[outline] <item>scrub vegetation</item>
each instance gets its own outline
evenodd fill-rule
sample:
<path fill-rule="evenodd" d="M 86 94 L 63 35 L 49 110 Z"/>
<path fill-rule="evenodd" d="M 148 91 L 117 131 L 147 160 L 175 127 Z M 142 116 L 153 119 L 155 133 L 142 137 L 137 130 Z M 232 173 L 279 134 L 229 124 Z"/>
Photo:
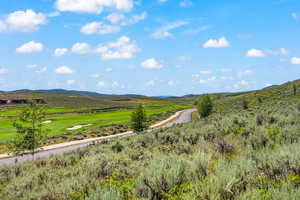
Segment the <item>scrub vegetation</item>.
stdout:
<path fill-rule="evenodd" d="M 287 199 L 296 200 L 300 198 L 300 99 L 294 87 L 299 85 L 299 81 L 290 83 L 259 91 L 236 94 L 212 94 L 213 112 L 206 118 L 195 119 L 191 123 L 158 130 L 150 133 L 141 133 L 135 136 L 107 141 L 61 155 L 0 168 L 0 196 L 4 199 L 48 199 L 117 200 L 126 199 L 130 200 L 147 199 L 194 200 L 198 199 L 221 200 L 278 200 Z M 184 99 L 193 102 L 197 100 L 200 96 L 189 96 Z M 245 98 L 247 102 L 247 110 L 244 105 Z"/>

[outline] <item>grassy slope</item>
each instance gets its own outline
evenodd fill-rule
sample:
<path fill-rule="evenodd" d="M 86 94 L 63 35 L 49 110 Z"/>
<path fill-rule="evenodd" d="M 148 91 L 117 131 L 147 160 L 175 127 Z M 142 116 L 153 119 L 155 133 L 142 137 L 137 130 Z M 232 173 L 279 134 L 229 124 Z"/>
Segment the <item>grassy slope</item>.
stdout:
<path fill-rule="evenodd" d="M 30 93 L 21 95 L 22 98 L 42 98 L 46 100 L 47 104 L 47 111 L 48 115 L 47 120 L 52 120 L 53 122 L 44 126 L 50 130 L 49 135 L 61 134 L 68 132 L 76 132 L 89 128 L 95 128 L 106 125 L 117 124 L 121 124 L 129 122 L 131 111 L 137 104 L 141 103 L 146 105 L 146 109 L 149 116 L 160 113 L 164 113 L 180 109 L 187 108 L 186 104 L 178 103 L 174 103 L 168 100 L 155 99 L 151 98 L 122 98 L 110 97 L 112 98 L 104 97 L 90 97 L 79 95 L 74 95 L 70 94 L 66 95 L 61 94 L 57 95 L 49 94 L 34 94 Z M 23 105 L 14 105 L 10 106 L 2 106 L 0 117 L 4 117 L 0 120 L 0 142 L 10 140 L 16 132 L 13 126 L 14 119 L 21 111 Z M 78 125 L 84 125 L 87 124 L 92 124 L 92 125 L 82 129 L 73 131 L 68 131 L 65 129 Z M 5 117 L 12 117 L 12 119 L 6 119 Z M 55 107 L 59 105 L 67 107 Z"/>
<path fill-rule="evenodd" d="M 253 200 L 262 199 L 267 200 L 300 199 L 300 143 L 299 96 L 294 96 L 291 91 L 291 83 L 263 91 L 252 92 L 230 97 L 215 98 L 217 111 L 208 119 L 201 119 L 186 125 L 181 125 L 149 134 L 144 134 L 120 140 L 114 140 L 75 152 L 70 152 L 64 155 L 22 164 L 0 168 L 0 195 L 4 199 L 173 199 L 179 199 L 194 200 L 198 199 L 231 200 Z M 242 109 L 241 102 L 246 96 L 250 103 L 250 108 L 246 110 Z M 257 95 L 265 96 L 261 103 L 256 102 Z"/>

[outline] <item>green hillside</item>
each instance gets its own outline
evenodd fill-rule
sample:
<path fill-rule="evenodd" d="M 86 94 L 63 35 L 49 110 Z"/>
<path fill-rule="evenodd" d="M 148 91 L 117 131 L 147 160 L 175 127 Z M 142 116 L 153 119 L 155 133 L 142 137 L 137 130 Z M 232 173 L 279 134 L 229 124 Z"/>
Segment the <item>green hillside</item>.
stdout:
<path fill-rule="evenodd" d="M 201 199 L 214 200 L 281 200 L 285 199 L 294 200 L 300 199 L 300 98 L 300 81 L 295 81 L 264 90 L 235 94 L 211 94 L 214 101 L 214 112 L 209 118 L 196 120 L 190 123 L 122 139 L 116 139 L 59 156 L 34 161 L 0 168 L 0 195 L 4 200 L 9 199 L 82 199 L 141 200 L 145 199 L 160 200 L 197 200 Z M 193 102 L 200 96 L 191 96 L 173 100 L 182 101 Z M 294 93 L 294 85 L 299 88 L 299 92 Z"/>

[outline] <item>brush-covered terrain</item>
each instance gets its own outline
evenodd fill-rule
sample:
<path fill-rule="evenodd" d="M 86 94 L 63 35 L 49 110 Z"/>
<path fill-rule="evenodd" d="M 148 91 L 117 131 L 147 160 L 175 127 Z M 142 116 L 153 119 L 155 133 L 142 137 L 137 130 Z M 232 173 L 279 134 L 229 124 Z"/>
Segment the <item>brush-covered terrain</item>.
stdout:
<path fill-rule="evenodd" d="M 267 200 L 300 199 L 300 84 L 300 80 L 263 90 L 236 94 L 213 94 L 214 106 L 214 113 L 206 119 L 196 119 L 191 123 L 125 138 L 111 140 L 59 156 L 55 156 L 45 159 L 40 159 L 26 163 L 0 167 L 0 199 L 39 199 L 50 200 L 54 199 L 111 200 L 127 199 L 133 200 L 144 199 L 197 200 L 201 199 L 208 200 L 255 200 L 260 199 Z M 189 96 L 181 99 L 192 102 L 200 96 Z"/>

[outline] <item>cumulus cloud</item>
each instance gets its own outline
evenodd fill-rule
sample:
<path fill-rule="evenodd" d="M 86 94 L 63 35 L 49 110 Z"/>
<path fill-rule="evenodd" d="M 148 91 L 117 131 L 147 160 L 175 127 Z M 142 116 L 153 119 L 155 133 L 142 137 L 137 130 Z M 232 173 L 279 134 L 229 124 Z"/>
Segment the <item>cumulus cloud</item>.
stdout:
<path fill-rule="evenodd" d="M 42 43 L 38 43 L 34 41 L 30 41 L 30 42 L 24 44 L 16 49 L 16 52 L 21 53 L 32 53 L 41 52 L 43 49 L 43 45 Z"/>
<path fill-rule="evenodd" d="M 267 49 L 266 54 L 275 55 L 273 56 L 280 55 L 285 55 L 289 54 L 289 51 L 288 50 L 284 48 L 281 48 L 277 50 L 268 50 Z"/>
<path fill-rule="evenodd" d="M 62 56 L 68 52 L 68 49 L 66 48 L 57 48 L 56 50 L 55 48 L 54 55 L 57 56 Z"/>
<path fill-rule="evenodd" d="M 90 74 L 89 77 L 92 78 L 98 78 L 102 75 L 97 73 L 96 73 L 94 74 Z"/>
<path fill-rule="evenodd" d="M 67 80 L 67 84 L 69 85 L 73 85 L 77 82 L 74 80 Z"/>
<path fill-rule="evenodd" d="M 188 62 L 192 60 L 192 57 L 190 56 L 179 56 L 178 55 L 177 60 L 183 62 Z"/>
<path fill-rule="evenodd" d="M 297 65 L 299 65 L 300 63 L 300 58 L 298 57 L 295 57 L 291 58 L 291 63 Z"/>
<path fill-rule="evenodd" d="M 130 11 L 132 9 L 134 5 L 134 1 L 132 0 L 56 0 L 56 8 L 60 11 L 66 11 L 82 13 L 96 13 L 98 14 L 102 12 L 104 8 L 112 8 L 118 10 Z"/>
<path fill-rule="evenodd" d="M 250 49 L 246 54 L 247 57 L 264 57 L 265 55 L 263 51 L 258 49 Z"/>
<path fill-rule="evenodd" d="M 105 19 L 111 22 L 112 24 L 116 24 L 120 22 L 125 19 L 125 16 L 123 14 L 115 13 L 110 13 L 112 14 L 108 15 Z"/>
<path fill-rule="evenodd" d="M 101 54 L 101 58 L 104 60 L 121 59 L 129 59 L 133 58 L 134 54 L 138 52 L 140 50 L 139 49 L 134 42 L 132 42 L 130 38 L 126 36 L 121 36 L 123 37 L 118 38 L 118 40 L 114 42 L 107 43 L 106 45 L 102 45 L 96 50 Z"/>
<path fill-rule="evenodd" d="M 243 70 L 245 71 L 240 71 L 238 74 L 239 77 L 243 77 L 248 76 L 253 74 L 255 72 L 252 70 Z"/>
<path fill-rule="evenodd" d="M 108 87 L 108 83 L 104 81 L 99 81 L 97 85 L 97 86 L 102 88 L 107 87 Z"/>
<path fill-rule="evenodd" d="M 25 11 L 16 11 L 8 15 L 4 20 L 0 21 L 0 32 L 6 31 L 15 32 L 31 32 L 35 31 L 39 29 L 39 25 L 42 25 L 47 23 L 47 18 L 45 14 L 41 13 L 37 13 L 34 11 L 30 9 L 29 9 Z"/>
<path fill-rule="evenodd" d="M 232 86 L 236 89 L 239 89 L 249 86 L 249 82 L 245 80 L 240 80 L 242 81 L 239 81 Z"/>
<path fill-rule="evenodd" d="M 153 33 L 152 33 L 151 37 L 155 39 L 160 39 L 170 37 L 172 36 L 172 33 L 170 31 L 178 28 L 188 24 L 190 22 L 184 21 L 176 21 L 176 22 L 169 24 L 165 26 L 163 26 L 158 29 Z"/>
<path fill-rule="evenodd" d="M 217 80 L 218 79 L 214 76 L 213 76 L 211 77 L 210 77 L 206 79 L 200 79 L 199 82 L 201 84 L 208 84 L 213 82 Z"/>
<path fill-rule="evenodd" d="M 66 75 L 71 74 L 75 73 L 74 72 L 72 69 L 67 66 L 61 66 L 57 68 L 56 68 L 55 72 L 58 74 Z"/>
<path fill-rule="evenodd" d="M 193 2 L 192 4 L 192 1 L 188 0 L 183 0 L 178 4 L 182 7 L 187 7 L 192 6 Z"/>
<path fill-rule="evenodd" d="M 72 47 L 72 52 L 78 54 L 87 54 L 93 51 L 92 50 L 92 49 L 90 45 L 86 43 L 75 43 Z"/>
<path fill-rule="evenodd" d="M 6 68 L 0 68 L 0 74 L 4 74 L 8 72 L 8 69 Z"/>
<path fill-rule="evenodd" d="M 173 87 L 175 87 L 177 85 L 175 81 L 168 81 L 167 85 L 168 83 L 168 86 Z"/>
<path fill-rule="evenodd" d="M 47 67 L 42 67 L 34 72 L 38 73 L 43 73 L 48 71 Z"/>
<path fill-rule="evenodd" d="M 225 37 L 222 37 L 218 39 L 210 39 L 206 42 L 203 45 L 204 48 L 217 48 L 230 47 L 230 43 L 229 42 Z"/>
<path fill-rule="evenodd" d="M 159 69 L 163 67 L 163 65 L 154 58 L 149 58 L 151 59 L 148 59 L 142 62 L 141 65 L 143 68 L 150 69 Z"/>
<path fill-rule="evenodd" d="M 299 20 L 300 17 L 299 16 L 297 13 L 292 13 L 291 15 L 293 19 L 298 20 Z"/>
<path fill-rule="evenodd" d="M 132 17 L 122 21 L 120 24 L 120 25 L 125 26 L 132 24 L 134 24 L 139 22 L 147 18 L 148 15 L 147 12 L 143 12 L 143 13 L 135 15 L 132 16 Z"/>
<path fill-rule="evenodd" d="M 101 22 L 92 22 L 87 24 L 82 27 L 81 28 L 80 32 L 87 35 L 96 34 L 100 34 L 102 35 L 107 34 L 111 34 L 116 33 L 120 31 L 120 26 L 115 25 L 111 25 L 105 24 Z"/>

